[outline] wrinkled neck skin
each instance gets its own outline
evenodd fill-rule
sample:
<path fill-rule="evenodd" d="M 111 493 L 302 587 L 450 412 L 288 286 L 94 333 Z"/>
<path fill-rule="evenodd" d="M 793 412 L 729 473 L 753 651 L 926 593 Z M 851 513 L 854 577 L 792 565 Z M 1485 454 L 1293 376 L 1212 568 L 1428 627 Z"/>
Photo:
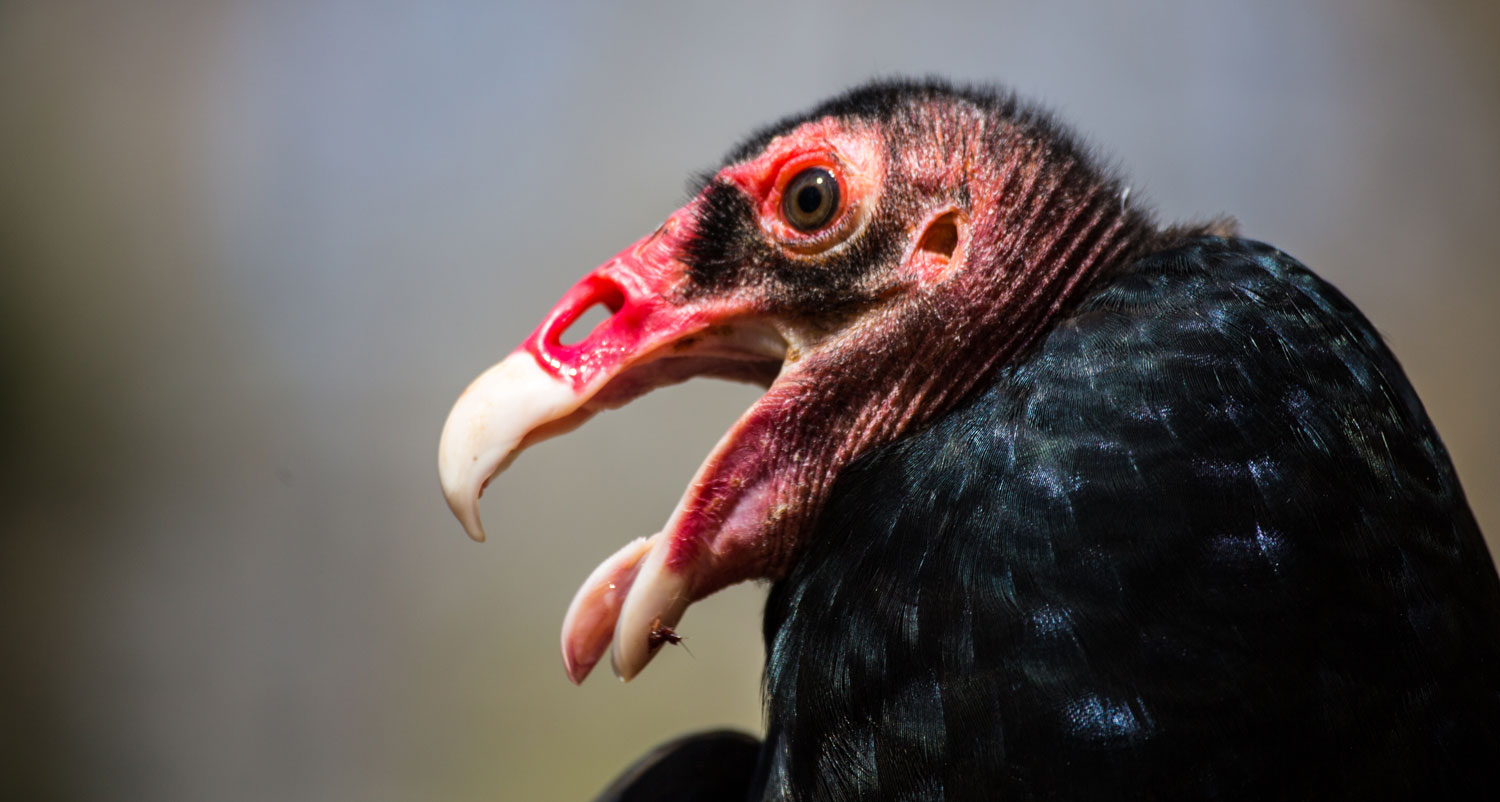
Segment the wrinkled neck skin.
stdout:
<path fill-rule="evenodd" d="M 614 625 L 611 659 L 618 674 L 627 679 L 643 668 L 662 643 L 650 633 L 675 628 L 690 603 L 744 579 L 781 580 L 795 563 L 839 473 L 858 456 L 924 426 L 979 388 L 1044 329 L 1096 274 L 1153 242 L 1158 236 L 1145 217 L 1122 202 L 1122 191 L 1084 164 L 1076 150 L 1010 121 L 1002 125 L 975 113 L 967 128 L 940 123 L 945 136 L 905 129 L 932 124 L 918 111 L 888 124 L 882 194 L 858 244 L 881 260 L 849 266 L 856 274 L 817 276 L 851 288 L 830 296 L 831 310 L 793 291 L 779 304 L 775 285 L 760 284 L 761 303 L 789 346 L 779 377 L 711 452 L 660 534 L 620 553 L 585 583 L 573 609 L 590 609 L 589 598 L 614 598 L 616 585 L 630 586 L 617 614 L 595 616 Z M 565 649 L 574 681 L 588 672 L 607 627 L 578 627 L 565 622 Z M 956 220 L 952 245 L 923 248 L 927 227 L 945 214 Z"/>
<path fill-rule="evenodd" d="M 763 558 L 747 574 L 776 580 L 787 574 L 840 471 L 858 456 L 927 424 L 984 384 L 1003 365 L 1034 340 L 1102 269 L 1125 262 L 1156 241 L 1158 234 L 1145 215 L 1127 206 L 1118 185 L 1101 178 L 1070 154 L 1048 152 L 1048 145 L 1013 128 L 988 137 L 978 130 L 943 152 L 923 152 L 923 148 L 892 148 L 903 160 L 892 164 L 882 209 L 907 211 L 914 220 L 947 203 L 969 221 L 969 233 L 954 255 L 954 268 L 936 280 L 884 296 L 884 306 L 864 312 L 857 323 L 808 348 L 807 356 L 788 366 L 758 407 L 765 413 L 750 416 L 765 450 L 759 454 L 777 497 L 773 516 L 764 522 Z M 933 163 L 948 165 L 933 181 Z"/>

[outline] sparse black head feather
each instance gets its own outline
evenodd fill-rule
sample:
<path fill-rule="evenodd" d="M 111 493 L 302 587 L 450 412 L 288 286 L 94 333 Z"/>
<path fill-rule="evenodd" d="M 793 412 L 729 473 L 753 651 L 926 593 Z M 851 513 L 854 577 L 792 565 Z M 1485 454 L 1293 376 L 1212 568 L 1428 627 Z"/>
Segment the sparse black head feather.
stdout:
<path fill-rule="evenodd" d="M 1077 136 L 1040 106 L 1023 100 L 1010 91 L 985 86 L 957 85 L 935 76 L 921 79 L 898 78 L 872 81 L 829 99 L 802 113 L 791 115 L 760 129 L 731 149 L 724 159 L 723 165 L 733 164 L 756 156 L 774 139 L 804 124 L 828 117 L 877 123 L 889 122 L 898 115 L 921 103 L 939 101 L 967 103 L 998 119 L 1009 120 L 1021 125 L 1083 161 L 1089 161 L 1088 150 Z"/>

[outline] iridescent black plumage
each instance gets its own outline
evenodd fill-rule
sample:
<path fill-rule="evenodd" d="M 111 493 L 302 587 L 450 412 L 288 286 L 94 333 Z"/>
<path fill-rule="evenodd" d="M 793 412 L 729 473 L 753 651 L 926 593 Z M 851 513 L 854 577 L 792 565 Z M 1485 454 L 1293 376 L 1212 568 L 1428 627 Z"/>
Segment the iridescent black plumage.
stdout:
<path fill-rule="evenodd" d="M 1289 257 L 1261 244 L 1205 237 L 1147 258 L 1105 280 L 982 393 L 926 430 L 871 453 L 843 473 L 803 557 L 770 595 L 766 616 L 768 737 L 755 799 L 1401 798 L 1435 790 L 1464 791 L 1500 782 L 1500 583 L 1440 439 L 1393 357 L 1352 304 Z"/>
<path fill-rule="evenodd" d="M 886 278 L 926 212 L 950 204 L 973 217 L 975 237 L 1023 244 L 962 267 L 984 277 L 971 307 L 942 298 L 896 321 L 903 339 L 860 350 L 974 381 L 947 395 L 938 416 L 844 468 L 788 574 L 772 588 L 765 617 L 767 734 L 747 800 L 1414 798 L 1500 787 L 1500 581 L 1442 444 L 1395 359 L 1352 303 L 1285 254 L 1259 243 L 1198 235 L 1211 229 L 1159 229 L 1062 126 L 1009 95 L 926 82 L 873 83 L 760 132 L 730 154 L 730 163 L 752 158 L 777 137 L 823 117 L 877 123 L 889 159 L 879 204 L 854 246 L 822 259 L 791 261 L 768 239 L 739 191 L 711 181 L 685 261 L 700 293 L 760 285 L 788 318 L 865 309 L 892 292 Z M 991 180 L 987 207 L 1021 210 L 986 221 L 968 183 L 934 200 L 927 163 L 968 147 L 983 155 L 968 170 L 1018 163 L 1036 181 Z M 1054 278 L 1027 315 L 992 317 L 1026 329 L 1012 341 L 950 325 L 960 311 L 1007 309 L 1000 298 L 1050 261 Z M 894 397 L 869 377 L 871 359 L 818 378 Z M 964 343 L 961 352 L 927 350 L 937 341 Z M 717 742 L 680 741 L 686 756 Z"/>

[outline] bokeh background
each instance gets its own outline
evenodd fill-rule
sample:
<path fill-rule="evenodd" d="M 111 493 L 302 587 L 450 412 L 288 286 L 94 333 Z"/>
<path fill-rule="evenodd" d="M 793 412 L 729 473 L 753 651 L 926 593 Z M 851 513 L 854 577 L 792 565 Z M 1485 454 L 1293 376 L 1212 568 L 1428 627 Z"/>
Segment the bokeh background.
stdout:
<path fill-rule="evenodd" d="M 602 675 L 575 689 L 563 678 L 555 640 L 576 584 L 626 539 L 658 530 L 700 459 L 756 393 L 706 381 L 659 393 L 530 452 L 485 497 L 490 544 L 470 544 L 444 508 L 434 476 L 436 438 L 450 403 L 470 378 L 520 342 L 569 283 L 656 224 L 683 200 L 685 177 L 712 164 L 746 131 L 871 76 L 935 73 L 966 81 L 1000 81 L 1052 105 L 1109 155 L 1168 219 L 1233 213 L 1249 235 L 1277 243 L 1344 288 L 1388 337 L 1445 436 L 1484 529 L 1500 536 L 1500 271 L 1494 246 L 1500 218 L 1500 6 L 1492 2 L 802 3 L 557 3 L 156 0 L 6 2 L 0 13 L 0 796 L 27 800 L 457 800 L 585 798 L 646 747 L 679 733 L 723 724 L 758 730 L 760 587 L 738 587 L 695 607 L 682 627 L 693 654 L 671 650 L 628 687 Z"/>

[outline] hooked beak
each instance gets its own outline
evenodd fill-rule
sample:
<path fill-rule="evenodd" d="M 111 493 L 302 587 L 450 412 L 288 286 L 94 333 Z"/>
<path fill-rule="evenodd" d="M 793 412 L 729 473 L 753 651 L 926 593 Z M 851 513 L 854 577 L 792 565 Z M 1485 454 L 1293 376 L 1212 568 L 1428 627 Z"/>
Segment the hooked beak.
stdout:
<path fill-rule="evenodd" d="M 686 271 L 676 258 L 684 237 L 679 227 L 691 206 L 672 216 L 660 229 L 606 262 L 572 287 L 517 350 L 476 378 L 457 400 L 444 427 L 439 446 L 439 477 L 449 506 L 473 540 L 486 539 L 477 504 L 485 486 L 525 448 L 578 427 L 597 412 L 621 405 L 655 388 L 705 374 L 769 386 L 786 358 L 787 343 L 772 325 L 756 318 L 751 302 L 733 298 L 687 299 L 679 290 Z M 672 626 L 694 596 L 689 572 L 661 569 L 664 555 L 646 559 L 661 536 L 634 541 L 601 565 L 581 588 L 568 613 L 563 630 L 564 663 L 571 679 L 580 683 L 613 640 L 615 672 L 628 679 L 643 667 L 654 651 L 652 631 L 667 619 Z M 602 304 L 611 315 L 577 343 L 563 344 L 563 334 L 588 310 Z M 629 595 L 650 601 L 634 603 L 642 612 L 629 616 L 630 626 L 616 627 Z M 650 565 L 651 582 L 636 582 L 638 572 Z"/>

